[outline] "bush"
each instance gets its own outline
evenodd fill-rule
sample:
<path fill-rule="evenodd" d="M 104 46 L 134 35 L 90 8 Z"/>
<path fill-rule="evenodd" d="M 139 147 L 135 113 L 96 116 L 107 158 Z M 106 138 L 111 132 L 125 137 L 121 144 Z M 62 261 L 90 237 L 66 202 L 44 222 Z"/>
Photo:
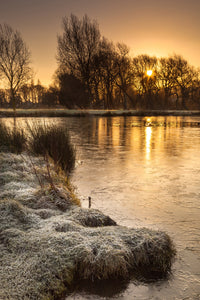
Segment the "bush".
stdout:
<path fill-rule="evenodd" d="M 53 160 L 56 166 L 60 166 L 62 170 L 66 172 L 66 173 L 70 173 L 73 169 L 75 164 L 75 149 L 70 140 L 68 132 L 66 128 L 52 125 L 41 124 L 39 125 L 36 124 L 32 126 L 28 125 L 28 128 L 31 136 L 30 139 L 30 149 L 36 154 L 42 155 L 46 156 L 46 155 L 50 156 Z"/>
<path fill-rule="evenodd" d="M 81 108 L 85 108 L 89 106 L 89 99 L 90 99 L 89 95 L 86 91 L 84 86 L 81 81 L 74 76 L 70 74 L 60 74 L 59 77 L 59 83 L 60 87 L 59 96 L 59 100 L 60 104 L 65 106 L 69 108 L 74 108 L 78 107 Z"/>
<path fill-rule="evenodd" d="M 0 149 L 6 151 L 6 150 L 15 153 L 20 153 L 25 149 L 26 143 L 26 139 L 23 130 L 21 130 L 15 127 L 12 129 L 8 128 L 6 125 L 1 122 L 0 123 Z"/>

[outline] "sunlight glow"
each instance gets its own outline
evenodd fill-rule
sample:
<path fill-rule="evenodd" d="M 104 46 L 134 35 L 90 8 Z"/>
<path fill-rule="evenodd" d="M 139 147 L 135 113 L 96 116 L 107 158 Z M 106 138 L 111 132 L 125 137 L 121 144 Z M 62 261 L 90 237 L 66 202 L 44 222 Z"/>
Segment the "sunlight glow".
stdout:
<path fill-rule="evenodd" d="M 147 76 L 150 76 L 148 77 L 152 76 L 153 71 L 151 70 L 147 70 Z"/>
<path fill-rule="evenodd" d="M 151 127 L 147 127 L 145 128 L 146 140 L 146 159 L 148 160 L 150 159 L 151 145 L 152 127 L 151 129 Z"/>

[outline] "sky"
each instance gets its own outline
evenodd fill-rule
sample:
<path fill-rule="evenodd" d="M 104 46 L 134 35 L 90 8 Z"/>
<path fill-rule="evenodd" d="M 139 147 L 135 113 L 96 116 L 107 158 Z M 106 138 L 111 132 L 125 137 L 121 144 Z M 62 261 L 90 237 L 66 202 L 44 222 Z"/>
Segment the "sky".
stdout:
<path fill-rule="evenodd" d="M 52 82 L 54 73 L 57 67 L 56 57 L 57 45 L 57 35 L 62 33 L 62 18 L 68 16 L 72 13 L 82 18 L 85 13 L 92 19 L 97 20 L 102 35 L 114 42 L 123 42 L 129 46 L 131 55 L 145 54 L 154 55 L 158 57 L 172 55 L 176 53 L 182 55 L 191 64 L 196 67 L 200 67 L 200 0 L 0 0 L 0 24 L 6 23 L 20 31 L 23 38 L 30 50 L 32 55 L 32 64 L 34 69 L 36 82 L 39 79 L 43 85 L 48 85 Z"/>

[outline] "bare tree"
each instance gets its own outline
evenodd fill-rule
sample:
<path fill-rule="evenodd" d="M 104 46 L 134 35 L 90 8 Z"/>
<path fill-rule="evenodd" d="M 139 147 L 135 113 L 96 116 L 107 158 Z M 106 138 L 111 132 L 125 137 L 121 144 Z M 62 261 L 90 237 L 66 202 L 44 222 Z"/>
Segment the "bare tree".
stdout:
<path fill-rule="evenodd" d="M 155 103 L 154 99 L 158 92 L 158 86 L 157 77 L 158 73 L 157 66 L 157 61 L 158 61 L 156 57 L 152 57 L 148 55 L 138 55 L 137 57 L 133 58 L 133 70 L 135 77 L 135 79 L 134 84 L 138 95 L 140 99 L 144 101 L 143 105 L 145 105 L 147 109 L 151 109 L 152 107 Z M 152 75 L 148 76 L 148 71 L 152 71 Z"/>
<path fill-rule="evenodd" d="M 128 92 L 128 91 L 132 85 L 133 86 L 134 81 L 134 77 L 132 68 L 131 63 L 131 59 L 129 55 L 129 49 L 126 45 L 122 43 L 118 43 L 117 46 L 116 64 L 117 70 L 117 74 L 115 82 L 118 88 L 119 88 L 122 95 L 123 101 L 123 108 L 127 110 L 127 99 L 128 97 L 131 102 L 133 102 L 133 100 L 130 96 Z"/>
<path fill-rule="evenodd" d="M 161 83 L 161 87 L 164 93 L 164 106 L 165 108 L 169 108 L 170 103 L 169 102 L 170 97 L 176 95 L 177 97 L 177 84 L 176 86 L 177 73 L 174 67 L 174 59 L 171 57 L 164 57 L 159 60 L 159 79 Z"/>
<path fill-rule="evenodd" d="M 113 108 L 114 106 L 114 91 L 116 86 L 115 82 L 117 74 L 118 76 L 118 71 L 116 63 L 116 52 L 115 45 L 111 42 L 109 41 L 105 38 L 103 38 L 101 42 L 99 47 L 99 51 L 95 58 L 95 62 L 94 66 L 98 72 L 100 79 L 100 87 L 102 95 L 103 93 L 104 108 Z"/>
<path fill-rule="evenodd" d="M 189 64 L 186 60 L 179 55 L 174 55 L 168 58 L 160 58 L 160 65 L 159 78 L 162 83 L 162 88 L 164 89 L 165 97 L 166 104 L 168 99 L 172 95 L 176 95 L 176 109 L 178 106 L 184 109 L 188 109 L 186 103 L 189 99 L 191 94 L 193 93 L 195 81 L 198 77 L 198 72 L 191 66 Z"/>
<path fill-rule="evenodd" d="M 87 92 L 91 93 L 90 92 L 91 70 L 92 59 L 97 51 L 100 40 L 100 32 L 96 21 L 91 21 L 86 14 L 81 20 L 75 15 L 71 14 L 70 18 L 63 18 L 63 27 L 64 31 L 62 35 L 58 36 L 58 49 L 57 58 L 59 65 L 59 69 L 64 71 L 66 73 L 71 74 L 80 80 L 85 85 Z"/>
<path fill-rule="evenodd" d="M 184 58 L 179 55 L 174 55 L 173 60 L 174 67 L 176 76 L 176 82 L 177 86 L 180 90 L 181 98 L 182 98 L 181 105 L 183 109 L 187 109 L 186 101 L 188 100 L 190 91 L 192 86 L 192 82 L 194 81 L 195 73 L 195 71 L 193 67 L 189 65 L 189 64 Z"/>
<path fill-rule="evenodd" d="M 0 23 L 0 73 L 3 79 L 7 84 L 9 88 L 10 92 L 10 98 L 12 102 L 14 111 L 16 110 L 16 96 L 19 89 L 28 79 L 30 79 L 31 74 L 30 61 L 30 53 L 22 38 L 20 33 L 18 31 L 14 31 L 9 25 L 5 24 L 1 25 Z"/>

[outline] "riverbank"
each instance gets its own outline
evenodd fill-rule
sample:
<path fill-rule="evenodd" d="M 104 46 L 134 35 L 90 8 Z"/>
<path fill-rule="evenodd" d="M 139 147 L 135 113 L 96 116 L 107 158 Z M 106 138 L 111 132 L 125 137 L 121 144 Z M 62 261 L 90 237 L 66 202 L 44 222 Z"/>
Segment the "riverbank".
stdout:
<path fill-rule="evenodd" d="M 59 299 L 68 293 L 77 281 L 82 280 L 96 281 L 117 278 L 129 280 L 131 276 L 142 278 L 158 276 L 162 277 L 167 275 L 170 270 L 175 254 L 174 246 L 168 235 L 163 232 L 151 230 L 146 228 L 132 229 L 117 225 L 115 221 L 97 210 L 81 208 L 72 188 L 66 181 L 65 176 L 61 174 L 58 176 L 51 167 L 51 175 L 55 185 L 54 189 L 50 188 L 45 162 L 41 157 L 31 157 L 26 152 L 19 155 L 1 152 L 0 157 L 0 251 L 1 255 L 0 274 L 0 299 Z M 43 179 L 43 186 L 39 185 Z"/>
<path fill-rule="evenodd" d="M 76 117 L 97 116 L 152 116 L 200 116 L 200 110 L 195 110 L 190 111 L 184 110 L 144 110 L 146 111 L 140 110 L 85 110 L 53 109 L 16 109 L 16 117 L 71 117 L 78 116 Z M 0 109 L 0 117 L 15 117 L 14 113 L 12 109 Z"/>

